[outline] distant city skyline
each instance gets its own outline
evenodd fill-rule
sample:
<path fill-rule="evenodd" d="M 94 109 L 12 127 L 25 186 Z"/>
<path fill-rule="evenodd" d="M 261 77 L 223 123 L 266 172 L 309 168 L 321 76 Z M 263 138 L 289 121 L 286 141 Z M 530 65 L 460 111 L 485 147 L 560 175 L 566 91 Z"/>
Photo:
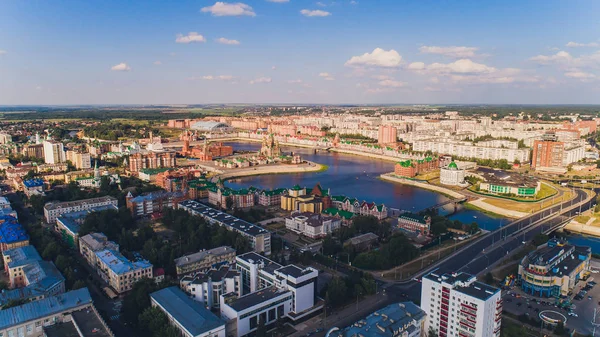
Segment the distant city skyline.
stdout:
<path fill-rule="evenodd" d="M 180 1 L 173 3 L 158 1 L 109 1 L 94 3 L 68 0 L 57 3 L 30 1 L 5 1 L 0 3 L 0 105 L 169 104 L 271 103 L 356 104 L 600 104 L 600 23 L 597 19 L 600 3 L 594 0 L 550 1 L 431 1 L 355 0 L 317 1 L 292 0 Z"/>

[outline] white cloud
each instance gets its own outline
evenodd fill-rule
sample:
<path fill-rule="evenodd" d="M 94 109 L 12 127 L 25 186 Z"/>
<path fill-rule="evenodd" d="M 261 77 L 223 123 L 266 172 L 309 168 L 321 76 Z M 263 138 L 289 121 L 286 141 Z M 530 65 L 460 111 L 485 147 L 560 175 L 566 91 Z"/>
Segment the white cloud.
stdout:
<path fill-rule="evenodd" d="M 189 32 L 188 35 L 178 34 L 176 39 L 176 43 L 180 43 L 187 44 L 194 42 L 206 42 L 206 41 L 205 37 L 201 35 L 196 32 Z"/>
<path fill-rule="evenodd" d="M 336 79 L 330 74 L 326 72 L 320 72 L 318 76 L 325 79 L 325 80 L 332 81 Z"/>
<path fill-rule="evenodd" d="M 236 3 L 216 2 L 214 5 L 202 8 L 201 11 L 210 13 L 214 16 L 250 16 L 254 17 L 256 14 L 251 6 L 243 3 Z"/>
<path fill-rule="evenodd" d="M 0 50 L 0 55 L 4 55 L 7 54 L 7 51 L 3 50 Z"/>
<path fill-rule="evenodd" d="M 238 45 L 241 43 L 237 40 L 233 39 L 229 39 L 221 37 L 222 38 L 217 39 L 217 42 L 221 44 L 232 45 Z"/>
<path fill-rule="evenodd" d="M 597 77 L 594 74 L 585 72 L 578 70 L 574 69 L 570 71 L 569 71 L 564 74 L 566 77 L 578 79 L 583 80 L 589 80 Z"/>
<path fill-rule="evenodd" d="M 424 70 L 425 68 L 425 63 L 423 62 L 411 62 L 407 67 L 408 70 L 412 70 L 417 71 Z"/>
<path fill-rule="evenodd" d="M 230 81 L 234 79 L 235 78 L 231 75 L 214 75 L 216 76 L 210 75 L 201 76 L 203 80 L 217 80 Z"/>
<path fill-rule="evenodd" d="M 350 2 L 351 5 L 355 5 L 358 4 L 358 1 L 353 0 L 351 1 Z"/>
<path fill-rule="evenodd" d="M 456 58 L 467 58 L 476 56 L 476 51 L 479 49 L 475 47 L 455 46 L 442 47 L 438 46 L 423 46 L 419 48 L 421 53 L 428 54 L 434 54 L 446 56 Z"/>
<path fill-rule="evenodd" d="M 295 79 L 297 80 L 288 80 L 287 83 L 292 84 L 300 84 L 304 82 L 300 79 Z"/>
<path fill-rule="evenodd" d="M 285 3 L 290 1 L 288 0 L 267 0 L 268 2 L 279 3 Z"/>
<path fill-rule="evenodd" d="M 260 77 L 250 81 L 249 83 L 252 84 L 269 83 L 273 82 L 271 81 L 273 80 L 269 77 Z"/>
<path fill-rule="evenodd" d="M 393 92 L 394 90 L 395 89 L 391 88 L 387 87 L 389 88 L 370 88 L 366 90 L 366 93 L 372 94 L 376 94 Z"/>
<path fill-rule="evenodd" d="M 534 57 L 530 58 L 530 61 L 534 61 L 534 62 L 542 64 L 559 63 L 563 63 L 570 62 L 573 58 L 568 52 L 564 51 L 560 51 L 556 53 L 557 54 L 547 56 L 545 55 L 538 55 Z"/>
<path fill-rule="evenodd" d="M 119 64 L 112 66 L 111 69 L 113 71 L 129 71 L 131 70 L 130 66 L 125 63 L 119 63 Z"/>
<path fill-rule="evenodd" d="M 596 42 L 584 43 L 572 42 L 568 42 L 566 45 L 566 47 L 574 47 L 572 48 L 581 47 L 599 47 L 600 45 Z"/>
<path fill-rule="evenodd" d="M 440 63 L 434 63 L 427 66 L 426 69 L 431 72 L 443 74 L 454 73 L 465 74 L 469 74 L 490 73 L 496 71 L 496 69 L 483 64 L 478 63 L 474 62 L 469 59 L 461 59 L 454 62 L 446 64 Z"/>
<path fill-rule="evenodd" d="M 276 70 L 278 68 L 276 66 L 272 66 L 271 68 L 272 70 Z"/>
<path fill-rule="evenodd" d="M 401 64 L 402 60 L 402 56 L 396 51 L 392 49 L 388 51 L 381 48 L 376 48 L 370 53 L 366 53 L 362 55 L 358 56 L 354 56 L 348 60 L 345 64 L 345 66 L 368 66 L 389 68 L 393 67 L 397 67 Z"/>
<path fill-rule="evenodd" d="M 407 84 L 404 82 L 388 79 L 387 79 L 379 82 L 378 84 L 383 87 L 387 87 L 396 88 L 403 87 Z"/>
<path fill-rule="evenodd" d="M 321 2 L 317 2 L 316 5 L 322 7 L 326 7 L 327 5 L 325 3 Z"/>
<path fill-rule="evenodd" d="M 301 14 L 308 17 L 324 17 L 329 16 L 332 14 L 331 13 L 326 11 L 320 10 L 312 10 L 304 9 L 300 11 Z"/>
<path fill-rule="evenodd" d="M 36 86 L 35 90 L 36 89 L 37 90 L 41 90 L 44 88 L 41 86 Z"/>
<path fill-rule="evenodd" d="M 156 60 L 158 61 L 154 61 L 153 64 L 156 65 L 161 65 L 162 63 L 163 62 Z"/>

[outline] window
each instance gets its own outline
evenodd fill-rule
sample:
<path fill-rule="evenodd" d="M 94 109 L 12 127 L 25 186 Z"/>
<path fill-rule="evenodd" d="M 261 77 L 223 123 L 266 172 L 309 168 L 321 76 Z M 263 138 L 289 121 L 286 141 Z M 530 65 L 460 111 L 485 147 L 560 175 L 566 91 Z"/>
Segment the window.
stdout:
<path fill-rule="evenodd" d="M 258 324 L 257 317 L 259 316 L 254 316 L 250 318 L 250 329 L 252 329 L 257 328 Z"/>

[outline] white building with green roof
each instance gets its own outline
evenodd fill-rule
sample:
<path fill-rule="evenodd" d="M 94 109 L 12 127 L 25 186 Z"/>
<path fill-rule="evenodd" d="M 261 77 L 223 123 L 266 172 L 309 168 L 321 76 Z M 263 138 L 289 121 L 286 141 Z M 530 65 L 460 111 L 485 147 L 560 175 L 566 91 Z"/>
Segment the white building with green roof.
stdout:
<path fill-rule="evenodd" d="M 440 168 L 440 183 L 444 185 L 461 186 L 465 184 L 465 170 L 460 168 L 456 163 L 457 162 L 451 161 L 447 166 Z"/>

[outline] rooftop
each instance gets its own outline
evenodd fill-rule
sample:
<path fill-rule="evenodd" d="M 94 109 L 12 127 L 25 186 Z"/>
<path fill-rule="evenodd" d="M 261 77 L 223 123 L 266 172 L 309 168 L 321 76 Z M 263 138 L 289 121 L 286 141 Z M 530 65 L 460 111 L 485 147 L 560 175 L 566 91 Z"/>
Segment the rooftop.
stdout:
<path fill-rule="evenodd" d="M 374 312 L 365 318 L 358 321 L 342 330 L 332 333 L 332 336 L 347 337 L 361 336 L 365 337 L 378 336 L 396 336 L 398 331 L 406 331 L 409 335 L 419 327 L 420 320 L 424 318 L 426 314 L 424 311 L 412 302 L 402 302 L 390 305 Z"/>
<path fill-rule="evenodd" d="M 484 168 L 480 167 L 477 169 L 477 173 L 481 174 L 484 178 L 486 182 L 495 185 L 509 186 L 520 187 L 537 187 L 538 181 L 536 178 L 517 173 L 504 171 L 503 170 Z"/>
<path fill-rule="evenodd" d="M 9 256 L 11 261 L 8 263 L 8 267 L 11 268 L 19 267 L 19 266 L 31 263 L 33 261 L 37 261 L 42 260 L 39 254 L 34 246 L 29 245 L 12 249 L 6 250 L 2 253 L 4 257 Z"/>
<path fill-rule="evenodd" d="M 290 294 L 291 297 L 291 292 L 287 290 L 279 289 L 275 286 L 271 286 L 243 296 L 236 299 L 229 303 L 228 304 L 230 307 L 239 312 L 240 311 L 248 309 L 265 302 L 278 297 L 285 294 Z"/>
<path fill-rule="evenodd" d="M 210 218 L 224 225 L 252 236 L 256 236 L 269 233 L 268 231 L 258 226 L 245 221 L 228 214 L 202 204 L 196 201 L 190 200 L 186 200 L 179 203 L 179 205 L 193 211 L 193 214 L 195 214 Z"/>
<path fill-rule="evenodd" d="M 26 232 L 23 228 L 17 221 L 14 217 L 8 215 L 0 216 L 0 243 L 6 243 L 8 244 L 22 241 L 29 240 L 29 237 Z"/>
<path fill-rule="evenodd" d="M 172 286 L 155 292 L 150 294 L 151 299 L 155 302 L 165 311 L 171 316 L 186 330 L 191 334 L 195 336 L 225 325 L 225 322 L 208 310 L 200 303 L 192 300 L 182 291 L 178 287 Z"/>
<path fill-rule="evenodd" d="M 24 304 L 23 305 L 2 310 L 0 310 L 0 330 L 6 329 L 15 325 L 45 317 L 54 314 L 86 306 L 92 304 L 92 300 L 89 292 L 87 288 L 81 288 L 60 295 L 49 297 L 36 301 Z"/>
<path fill-rule="evenodd" d="M 153 266 L 149 262 L 144 260 L 136 261 L 131 261 L 124 257 L 121 253 L 116 250 L 110 249 L 107 249 L 95 252 L 99 260 L 100 260 L 110 268 L 114 273 L 118 275 L 135 270 L 147 268 Z"/>
<path fill-rule="evenodd" d="M 84 220 L 87 215 L 93 212 L 96 212 L 108 210 L 112 210 L 117 211 L 118 207 L 112 204 L 104 205 L 83 210 L 64 214 L 57 218 L 57 222 L 62 223 L 69 231 L 75 235 L 78 234 L 80 227 Z"/>
<path fill-rule="evenodd" d="M 151 192 L 139 195 L 130 200 L 132 201 L 131 202 L 137 203 L 141 203 L 145 201 L 160 199 L 165 198 L 180 198 L 185 197 L 185 193 L 181 191 L 172 192 L 162 191 L 157 191 L 155 192 Z"/>
<path fill-rule="evenodd" d="M 189 264 L 197 262 L 202 260 L 209 256 L 219 256 L 234 253 L 235 255 L 236 250 L 231 247 L 227 246 L 220 246 L 222 247 L 217 247 L 209 250 L 205 250 L 195 253 L 183 256 L 174 260 L 176 264 L 176 266 L 180 266 Z"/>
<path fill-rule="evenodd" d="M 102 197 L 94 198 L 78 200 L 74 201 L 62 202 L 55 203 L 55 202 L 46 203 L 44 207 L 45 210 L 54 210 L 56 209 L 72 207 L 84 204 L 93 204 L 107 202 L 112 201 L 116 203 L 117 199 L 111 196 L 104 196 Z"/>
<path fill-rule="evenodd" d="M 55 324 L 44 328 L 44 332 L 47 337 L 86 337 L 90 336 L 99 337 L 109 337 L 114 336 L 111 332 L 106 329 L 101 319 L 94 310 L 86 308 L 81 310 L 70 312 L 74 320 L 68 322 Z M 75 324 L 79 327 L 79 332 L 76 327 Z"/>
<path fill-rule="evenodd" d="M 24 180 L 23 183 L 25 186 L 25 187 L 29 188 L 42 186 L 44 185 L 44 181 L 41 179 L 32 179 L 28 180 Z"/>
<path fill-rule="evenodd" d="M 108 240 L 106 236 L 102 233 L 90 233 L 80 238 L 80 241 L 84 242 L 85 244 L 89 246 L 92 251 L 95 251 L 107 249 L 119 250 L 119 245 L 113 242 Z"/>
<path fill-rule="evenodd" d="M 263 270 L 272 273 L 283 266 L 273 261 L 254 252 L 249 252 L 244 254 L 236 256 L 236 260 L 240 260 L 250 264 L 263 264 Z"/>
<path fill-rule="evenodd" d="M 484 301 L 500 291 L 499 289 L 477 281 L 475 276 L 462 272 L 460 273 L 446 274 L 440 275 L 442 276 L 432 273 L 428 274 L 423 277 L 438 283 L 443 282 L 452 285 L 454 290 L 460 292 L 469 296 L 477 298 Z"/>
<path fill-rule="evenodd" d="M 371 241 L 376 240 L 379 238 L 376 234 L 369 232 L 349 239 L 344 243 L 349 243 L 353 245 L 361 244 L 362 243 Z"/>

